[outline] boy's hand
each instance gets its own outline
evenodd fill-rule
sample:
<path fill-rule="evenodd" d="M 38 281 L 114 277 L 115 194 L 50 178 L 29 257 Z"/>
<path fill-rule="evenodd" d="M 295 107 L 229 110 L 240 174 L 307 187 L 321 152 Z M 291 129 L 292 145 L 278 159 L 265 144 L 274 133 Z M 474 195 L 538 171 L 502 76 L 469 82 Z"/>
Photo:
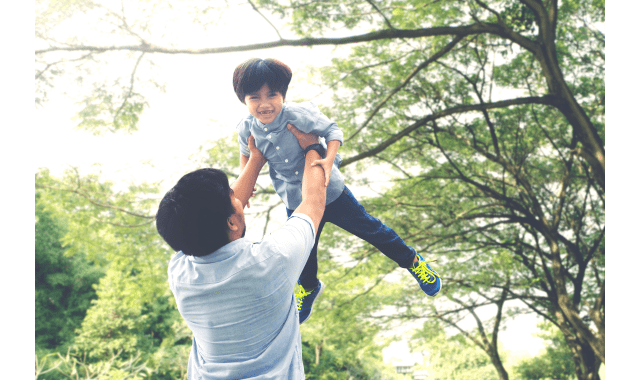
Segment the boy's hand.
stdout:
<path fill-rule="evenodd" d="M 325 187 L 327 187 L 328 186 L 331 174 L 332 167 L 333 165 L 333 161 L 328 158 L 324 158 L 324 159 L 314 161 L 311 165 L 312 166 L 318 165 L 322 167 L 324 171 L 326 180 L 325 181 Z"/>
<path fill-rule="evenodd" d="M 299 131 L 296 127 L 289 123 L 287 125 L 288 130 L 296 137 L 298 141 L 300 146 L 304 151 L 308 146 L 319 143 L 319 136 Z"/>

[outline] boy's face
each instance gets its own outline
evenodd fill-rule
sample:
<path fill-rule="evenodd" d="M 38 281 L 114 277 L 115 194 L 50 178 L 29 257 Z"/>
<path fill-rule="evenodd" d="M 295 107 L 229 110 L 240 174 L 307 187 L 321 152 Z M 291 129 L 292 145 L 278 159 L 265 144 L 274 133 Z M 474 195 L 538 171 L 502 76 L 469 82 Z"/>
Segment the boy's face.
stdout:
<path fill-rule="evenodd" d="M 282 109 L 284 100 L 282 95 L 278 92 L 271 91 L 266 83 L 258 91 L 245 95 L 245 103 L 249 110 L 250 114 L 257 118 L 262 124 L 269 124 L 273 122 Z"/>

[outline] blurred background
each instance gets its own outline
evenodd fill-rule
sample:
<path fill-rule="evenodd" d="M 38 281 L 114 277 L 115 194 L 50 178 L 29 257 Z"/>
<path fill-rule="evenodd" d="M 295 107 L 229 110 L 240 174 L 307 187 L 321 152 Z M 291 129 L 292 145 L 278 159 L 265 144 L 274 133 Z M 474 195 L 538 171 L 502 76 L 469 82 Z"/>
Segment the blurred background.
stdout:
<path fill-rule="evenodd" d="M 221 168 L 234 180 L 240 171 L 235 124 L 249 112 L 232 91 L 232 69 L 249 57 L 276 58 L 290 66 L 294 74 L 286 101 L 312 101 L 344 131 L 345 141 L 340 150 L 346 182 L 367 211 L 394 229 L 441 273 L 444 287 L 435 300 L 424 296 L 406 272 L 370 245 L 329 224 L 319 246 L 319 277 L 328 285 L 310 321 L 301 326 L 305 372 L 308 379 L 604 379 L 605 186 L 604 179 L 604 2 L 600 1 L 369 1 L 124 1 L 36 1 L 34 150 L 35 190 L 35 339 L 36 379 L 168 379 L 185 378 L 192 335 L 178 313 L 165 274 L 172 251 L 156 233 L 153 219 L 159 200 L 184 173 L 203 167 Z M 247 211 L 247 237 L 255 241 L 281 226 L 287 215 L 265 172 L 259 177 L 257 194 Z"/>

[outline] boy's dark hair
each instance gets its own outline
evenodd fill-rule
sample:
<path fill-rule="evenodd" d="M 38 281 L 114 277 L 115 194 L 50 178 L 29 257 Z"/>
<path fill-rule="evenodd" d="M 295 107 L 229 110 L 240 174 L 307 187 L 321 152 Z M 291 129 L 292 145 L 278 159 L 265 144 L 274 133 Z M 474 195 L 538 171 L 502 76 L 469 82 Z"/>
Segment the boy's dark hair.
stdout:
<path fill-rule="evenodd" d="M 227 219 L 235 212 L 230 199 L 230 188 L 228 179 L 225 173 L 216 169 L 207 168 L 194 171 L 183 176 L 173 188 L 167 192 L 160 203 L 156 217 L 156 227 L 158 232 L 167 243 L 176 251 L 182 251 L 185 255 L 202 256 L 212 253 L 229 242 Z"/>
<path fill-rule="evenodd" d="M 275 59 L 268 58 L 268 59 L 251 58 L 237 66 L 233 75 L 233 84 L 234 90 L 240 101 L 245 104 L 245 95 L 258 91 L 266 82 L 270 90 L 280 93 L 285 99 L 288 86 L 292 77 L 292 71 L 287 65 Z"/>

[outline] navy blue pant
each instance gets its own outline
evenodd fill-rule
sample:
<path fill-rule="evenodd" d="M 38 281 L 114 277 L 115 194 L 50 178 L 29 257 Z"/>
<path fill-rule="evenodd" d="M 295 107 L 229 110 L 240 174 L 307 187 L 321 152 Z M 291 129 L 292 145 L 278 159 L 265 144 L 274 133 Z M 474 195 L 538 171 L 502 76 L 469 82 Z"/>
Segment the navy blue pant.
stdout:
<path fill-rule="evenodd" d="M 397 263 L 400 267 L 407 268 L 411 267 L 416 254 L 415 250 L 404 243 L 403 239 L 399 237 L 395 231 L 385 225 L 378 219 L 373 217 L 365 211 L 364 207 L 356 200 L 346 185 L 341 195 L 333 202 L 327 205 L 316 235 L 316 239 L 307 262 L 299 278 L 300 284 L 306 289 L 313 289 L 318 285 L 317 272 L 318 268 L 317 261 L 317 249 L 320 236 L 325 223 L 329 222 L 370 243 L 388 257 Z M 287 209 L 287 215 L 290 216 L 294 210 Z"/>

